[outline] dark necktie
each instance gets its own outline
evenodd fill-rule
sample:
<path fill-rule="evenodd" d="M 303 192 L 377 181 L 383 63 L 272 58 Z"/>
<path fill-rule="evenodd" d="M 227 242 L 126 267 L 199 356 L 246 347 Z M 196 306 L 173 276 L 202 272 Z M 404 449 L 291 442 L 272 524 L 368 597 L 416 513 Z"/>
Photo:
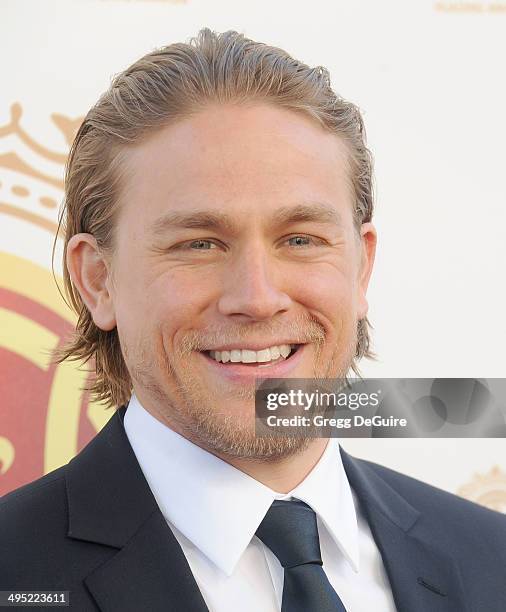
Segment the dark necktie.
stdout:
<path fill-rule="evenodd" d="M 344 605 L 330 583 L 323 569 L 320 548 L 316 517 L 314 511 L 302 501 L 275 500 L 272 504 L 256 533 L 257 537 L 275 554 L 284 569 L 284 581 L 281 612 L 346 612 Z"/>

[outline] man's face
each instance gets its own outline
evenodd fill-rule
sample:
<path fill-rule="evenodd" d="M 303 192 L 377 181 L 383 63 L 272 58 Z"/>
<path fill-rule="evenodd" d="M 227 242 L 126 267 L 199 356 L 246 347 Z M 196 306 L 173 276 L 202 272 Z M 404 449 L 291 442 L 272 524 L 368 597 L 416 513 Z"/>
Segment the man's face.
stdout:
<path fill-rule="evenodd" d="M 345 376 L 355 352 L 357 321 L 367 313 L 365 294 L 374 252 L 375 231 L 368 223 L 359 235 L 353 225 L 352 192 L 348 177 L 347 153 L 341 140 L 301 114 L 265 104 L 213 106 L 161 130 L 127 152 L 110 286 L 119 338 L 136 393 L 143 405 L 154 415 L 205 448 L 232 456 L 259 457 L 287 456 L 301 447 L 301 442 L 254 438 L 254 377 L 300 378 Z M 285 346 L 300 345 L 288 358 L 284 358 Z M 219 351 L 227 363 L 218 362 L 209 351 Z M 254 358 L 272 360 L 249 363 L 234 362 Z"/>

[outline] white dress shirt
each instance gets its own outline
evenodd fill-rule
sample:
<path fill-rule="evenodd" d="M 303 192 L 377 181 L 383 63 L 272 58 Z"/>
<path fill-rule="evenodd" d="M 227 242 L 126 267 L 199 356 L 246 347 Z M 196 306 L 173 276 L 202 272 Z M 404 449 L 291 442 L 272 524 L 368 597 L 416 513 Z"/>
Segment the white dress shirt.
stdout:
<path fill-rule="evenodd" d="M 342 462 L 337 438 L 331 438 L 317 464 L 301 483 L 287 494 L 280 494 L 175 432 L 147 412 L 134 394 L 129 403 L 124 419 L 126 433 L 145 477 L 164 517 L 179 543 L 210 612 L 279 612 L 281 607 L 284 571 L 276 556 L 254 534 L 274 500 L 296 498 L 308 504 L 316 512 L 323 567 L 330 582 L 345 605 L 347 612 L 396 612 L 390 585 L 378 550 L 368 525 L 358 510 L 359 506 L 349 484 Z"/>

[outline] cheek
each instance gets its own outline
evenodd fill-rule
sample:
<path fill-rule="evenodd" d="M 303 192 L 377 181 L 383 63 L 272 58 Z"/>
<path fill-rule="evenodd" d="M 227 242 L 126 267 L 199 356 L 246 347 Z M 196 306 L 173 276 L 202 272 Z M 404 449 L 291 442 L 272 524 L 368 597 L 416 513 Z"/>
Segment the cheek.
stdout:
<path fill-rule="evenodd" d="M 145 321 L 143 325 L 149 327 L 151 335 L 162 336 L 164 342 L 170 348 L 178 339 L 178 334 L 183 334 L 197 325 L 199 316 L 208 306 L 212 292 L 202 283 L 196 282 L 193 276 L 176 272 L 164 273 L 157 278 L 147 287 L 143 308 Z"/>
<path fill-rule="evenodd" d="M 297 293 L 294 298 L 307 308 L 321 315 L 330 322 L 338 322 L 353 317 L 356 306 L 356 288 L 352 276 L 331 270 L 322 270 L 312 273 L 310 283 L 306 279 L 298 285 Z"/>

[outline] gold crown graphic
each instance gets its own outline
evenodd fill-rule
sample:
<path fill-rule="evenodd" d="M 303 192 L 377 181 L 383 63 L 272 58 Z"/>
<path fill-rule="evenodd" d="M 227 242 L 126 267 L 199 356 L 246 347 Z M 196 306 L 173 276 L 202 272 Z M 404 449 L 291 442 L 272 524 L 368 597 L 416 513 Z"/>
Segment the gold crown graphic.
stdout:
<path fill-rule="evenodd" d="M 14 103 L 10 109 L 10 120 L 6 125 L 0 126 L 0 212 L 25 220 L 56 234 L 57 228 L 57 208 L 63 192 L 63 180 L 61 176 L 68 153 L 61 153 L 50 150 L 31 137 L 21 126 L 22 108 L 19 103 Z M 71 119 L 61 114 L 53 113 L 50 118 L 63 135 L 69 148 L 83 118 Z M 53 167 L 59 171 L 60 177 L 36 165 Z M 29 161 L 24 158 L 29 157 Z"/>

